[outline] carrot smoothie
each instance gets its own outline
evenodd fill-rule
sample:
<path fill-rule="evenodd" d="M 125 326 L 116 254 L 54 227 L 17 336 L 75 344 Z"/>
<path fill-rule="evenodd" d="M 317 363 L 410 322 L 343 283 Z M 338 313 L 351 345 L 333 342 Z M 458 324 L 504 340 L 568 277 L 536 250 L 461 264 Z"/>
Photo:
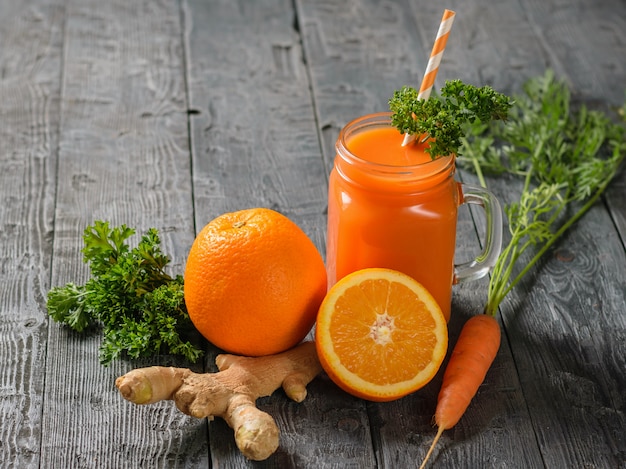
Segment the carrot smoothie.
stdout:
<path fill-rule="evenodd" d="M 425 152 L 426 144 L 418 143 L 402 146 L 403 137 L 398 130 L 390 126 L 388 118 L 372 123 L 363 118 L 347 126 L 341 134 L 337 144 L 337 154 L 329 183 L 327 250 L 327 266 L 330 285 L 351 272 L 370 267 L 383 267 L 400 271 L 413 277 L 428 289 L 440 306 L 446 318 L 450 317 L 451 293 L 454 274 L 454 259 L 457 210 L 461 196 L 459 185 L 454 179 L 454 156 L 435 159 Z"/>

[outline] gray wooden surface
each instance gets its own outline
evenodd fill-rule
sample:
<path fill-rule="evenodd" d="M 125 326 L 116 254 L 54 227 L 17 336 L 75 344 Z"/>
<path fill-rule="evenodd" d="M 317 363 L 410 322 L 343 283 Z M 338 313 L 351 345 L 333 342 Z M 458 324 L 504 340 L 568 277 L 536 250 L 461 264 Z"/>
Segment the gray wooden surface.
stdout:
<path fill-rule="evenodd" d="M 184 416 L 169 402 L 141 408 L 123 401 L 113 386 L 115 377 L 142 363 L 118 362 L 105 369 L 98 362 L 99 336 L 81 337 L 48 320 L 44 301 L 50 286 L 83 281 L 88 274 L 80 254 L 82 229 L 96 219 L 161 230 L 165 251 L 173 257 L 172 271 L 181 272 L 194 235 L 211 218 L 226 211 L 261 205 L 277 209 L 295 220 L 324 252 L 326 189 L 336 136 L 344 123 L 362 114 L 385 110 L 392 91 L 406 84 L 418 86 L 444 7 L 458 12 L 436 85 L 451 77 L 516 93 L 524 81 L 550 67 L 569 84 L 577 98 L 607 109 L 622 104 L 626 96 L 626 3 L 622 0 L 449 0 L 446 4 L 424 0 L 259 0 L 0 0 L 0 406 L 0 468 L 272 467 L 415 468 L 435 433 L 431 423 L 440 376 L 418 393 L 388 404 L 372 404 L 347 396 L 322 375 L 311 383 L 306 402 L 295 405 L 280 392 L 257 403 L 276 417 L 282 432 L 280 450 L 264 463 L 250 463 L 235 449 L 231 430 L 220 420 L 209 422 Z M 500 352 L 472 406 L 456 427 L 445 433 L 434 455 L 433 468 L 626 468 L 626 250 L 626 170 L 622 172 L 603 199 L 548 255 L 545 262 L 501 307 L 504 335 Z M 483 308 L 486 281 L 455 287 L 450 334 L 453 342 L 465 318 Z M 464 210 L 459 225 L 458 256 L 467 258 L 478 249 L 475 222 Z M 511 186 L 505 181 L 494 181 L 494 191 L 505 200 Z M 213 370 L 211 347 L 205 364 L 195 368 Z M 149 363 L 180 364 L 165 356 Z"/>

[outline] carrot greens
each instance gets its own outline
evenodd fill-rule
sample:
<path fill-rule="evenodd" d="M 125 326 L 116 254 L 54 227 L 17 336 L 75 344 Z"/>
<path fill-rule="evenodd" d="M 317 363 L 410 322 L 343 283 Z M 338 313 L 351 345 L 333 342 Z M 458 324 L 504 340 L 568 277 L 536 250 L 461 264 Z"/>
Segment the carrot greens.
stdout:
<path fill-rule="evenodd" d="M 557 80 L 552 72 L 548 71 L 542 76 L 529 80 L 523 87 L 524 94 L 515 98 L 506 123 L 477 123 L 469 126 L 461 140 L 458 162 L 476 173 L 482 185 L 486 187 L 485 174 L 509 174 L 523 179 L 523 185 L 519 199 L 504 205 L 504 209 L 509 222 L 510 240 L 503 250 L 492 272 L 485 312 L 494 316 L 501 302 L 558 239 L 594 205 L 617 173 L 626 154 L 625 127 L 611 120 L 604 112 L 589 109 L 583 104 L 574 110 L 569 90 L 565 84 Z M 531 247 L 533 257 L 518 271 L 515 265 Z"/>

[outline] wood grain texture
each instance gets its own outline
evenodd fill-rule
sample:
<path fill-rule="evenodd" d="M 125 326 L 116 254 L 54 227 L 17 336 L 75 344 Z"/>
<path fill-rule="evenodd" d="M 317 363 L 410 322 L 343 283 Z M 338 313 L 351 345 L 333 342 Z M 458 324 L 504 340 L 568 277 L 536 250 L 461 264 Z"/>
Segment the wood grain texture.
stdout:
<path fill-rule="evenodd" d="M 194 166 L 194 190 L 197 229 L 220 213 L 263 205 L 281 211 L 297 221 L 318 246 L 322 246 L 325 221 L 323 214 L 326 199 L 325 176 L 321 165 L 306 71 L 303 62 L 298 33 L 294 28 L 295 14 L 289 1 L 238 2 L 222 1 L 211 2 L 189 1 L 187 11 L 190 58 L 190 103 L 195 112 L 191 117 Z"/>
<path fill-rule="evenodd" d="M 100 219 L 137 228 L 141 232 L 150 227 L 158 228 L 162 236 L 163 250 L 173 258 L 172 272 L 181 273 L 185 257 L 194 235 L 186 96 L 180 6 L 177 2 L 140 1 L 68 1 L 66 7 L 59 161 L 52 284 L 60 285 L 70 281 L 80 283 L 86 279 L 87 271 L 81 259 L 82 233 L 86 226 Z M 118 362 L 105 369 L 98 361 L 100 334 L 79 336 L 56 324 L 51 324 L 49 333 L 41 449 L 42 467 L 140 467 L 207 466 L 206 423 L 183 415 L 170 403 L 144 407 L 133 406 L 121 398 L 114 385 L 115 378 L 141 363 Z"/>
<path fill-rule="evenodd" d="M 617 467 L 625 461 L 623 429 L 626 425 L 624 414 L 625 356 L 626 319 L 623 308 L 626 303 L 626 284 L 619 271 L 626 261 L 623 246 L 615 233 L 606 233 L 599 240 L 597 227 L 601 224 L 612 225 L 603 205 L 597 205 L 577 224 L 548 255 L 544 263 L 527 281 L 532 288 L 527 294 L 515 293 L 502 308 L 516 363 L 545 463 L 549 467 L 561 465 L 572 467 Z"/>
<path fill-rule="evenodd" d="M 415 25 L 407 2 L 379 2 L 375 0 L 319 1 L 314 2 L 297 0 L 299 22 L 311 80 L 311 87 L 317 115 L 318 126 L 327 173 L 330 172 L 335 153 L 334 146 L 340 131 L 350 120 L 366 114 L 388 110 L 388 100 L 399 86 L 420 83 L 416 70 L 425 67 L 432 44 L 427 45 Z M 432 32 L 434 41 L 437 25 Z M 400 33 L 404 36 L 399 40 Z"/>
<path fill-rule="evenodd" d="M 620 175 L 618 175 L 609 187 L 605 198 L 614 223 L 619 233 L 623 244 L 626 244 L 626 204 L 624 200 L 626 196 L 626 172 L 623 167 Z"/>
<path fill-rule="evenodd" d="M 519 90 L 527 78 L 542 74 L 550 62 L 550 48 L 546 49 L 527 20 L 523 6 L 518 2 L 494 2 L 487 0 L 478 0 L 471 2 L 465 2 L 461 0 L 452 0 L 446 3 L 446 7 L 457 12 L 456 17 L 437 78 L 436 86 L 440 88 L 446 80 L 459 78 L 477 86 L 490 85 L 500 92 L 511 93 Z M 432 31 L 441 14 L 442 6 L 432 2 L 410 2 L 416 22 L 420 31 Z M 428 38 L 429 43 L 434 39 Z"/>
<path fill-rule="evenodd" d="M 626 84 L 626 45 L 624 41 L 626 26 L 626 18 L 624 14 L 624 2 L 620 0 L 602 0 L 594 2 L 579 1 L 573 4 L 562 0 L 553 2 L 544 2 L 536 0 L 524 0 L 520 3 L 529 23 L 549 58 L 548 66 L 556 70 L 560 76 L 566 77 L 574 93 L 583 95 L 595 99 L 602 99 L 616 106 L 624 103 L 624 84 Z"/>
<path fill-rule="evenodd" d="M 224 212 L 259 206 L 264 206 L 280 211 L 296 222 L 324 253 L 325 219 L 327 185 L 318 142 L 308 80 L 291 2 L 283 0 L 245 2 L 189 0 L 185 15 L 189 48 L 189 73 L 190 103 L 195 112 L 191 117 L 193 143 L 194 203 L 198 230 L 213 217 Z M 364 405 L 317 383 L 311 386 L 307 399 L 302 404 L 286 403 L 282 391 L 259 403 L 278 421 L 282 434 L 278 452 L 262 464 L 246 461 L 235 447 L 232 431 L 220 420 L 212 421 L 210 427 L 212 464 L 216 467 L 332 467 L 332 461 L 340 467 L 372 467 L 374 463 L 367 420 L 364 416 Z"/>
<path fill-rule="evenodd" d="M 49 267 L 51 262 L 58 121 L 63 19 L 63 8 L 59 1 L 27 1 L 0 4 L 0 36 L 2 43 L 0 50 L 0 388 L 0 467 L 38 467 L 41 432 L 41 416 L 45 377 L 44 369 L 47 329 L 45 298 L 49 284 Z"/>

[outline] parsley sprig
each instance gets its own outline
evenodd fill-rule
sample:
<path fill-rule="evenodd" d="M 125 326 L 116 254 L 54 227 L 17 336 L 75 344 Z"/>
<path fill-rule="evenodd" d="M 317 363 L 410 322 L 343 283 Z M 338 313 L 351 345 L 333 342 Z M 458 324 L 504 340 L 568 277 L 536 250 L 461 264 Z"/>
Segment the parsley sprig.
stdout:
<path fill-rule="evenodd" d="M 504 205 L 509 224 L 510 240 L 503 250 L 491 275 L 486 312 L 494 315 L 501 302 L 558 239 L 594 205 L 617 173 L 626 155 L 626 129 L 603 113 L 583 106 L 573 109 L 570 93 L 566 85 L 556 79 L 553 72 L 547 71 L 544 75 L 530 80 L 523 87 L 524 94 L 517 96 L 506 123 L 475 124 L 466 128 L 467 134 L 461 138 L 462 144 L 460 163 L 476 173 L 482 185 L 486 187 L 485 174 L 506 174 L 522 178 L 523 184 L 519 199 Z M 523 256 L 529 249 L 532 257 L 529 261 Z M 523 258 L 523 268 L 516 268 Z"/>
<path fill-rule="evenodd" d="M 161 252 L 158 231 L 152 227 L 143 235 L 136 247 L 132 248 L 126 242 L 136 231 L 124 225 L 111 228 L 108 222 L 96 221 L 93 226 L 88 226 L 83 233 L 84 247 L 82 251 L 85 262 L 89 264 L 91 276 L 84 286 L 72 283 L 50 289 L 47 301 L 48 313 L 56 321 L 63 323 L 78 332 L 100 325 L 103 333 L 103 339 L 100 349 L 100 362 L 106 366 L 122 355 L 133 359 L 164 353 L 182 356 L 195 363 L 202 354 L 202 350 L 184 337 L 190 336 L 194 330 L 184 303 L 183 279 L 181 275 L 172 277 L 164 271 L 170 259 Z"/>
<path fill-rule="evenodd" d="M 512 103 L 506 95 L 497 92 L 489 86 L 477 87 L 463 83 L 460 79 L 446 82 L 439 95 L 434 95 L 427 99 L 418 99 L 418 90 L 407 86 L 395 91 L 394 95 L 389 101 L 389 107 L 392 113 L 392 125 L 404 134 L 418 135 L 424 141 L 430 139 L 429 145 L 425 151 L 429 153 L 433 159 L 439 156 L 445 156 L 458 153 L 464 133 L 464 127 L 467 123 L 486 122 L 505 119 Z"/>

